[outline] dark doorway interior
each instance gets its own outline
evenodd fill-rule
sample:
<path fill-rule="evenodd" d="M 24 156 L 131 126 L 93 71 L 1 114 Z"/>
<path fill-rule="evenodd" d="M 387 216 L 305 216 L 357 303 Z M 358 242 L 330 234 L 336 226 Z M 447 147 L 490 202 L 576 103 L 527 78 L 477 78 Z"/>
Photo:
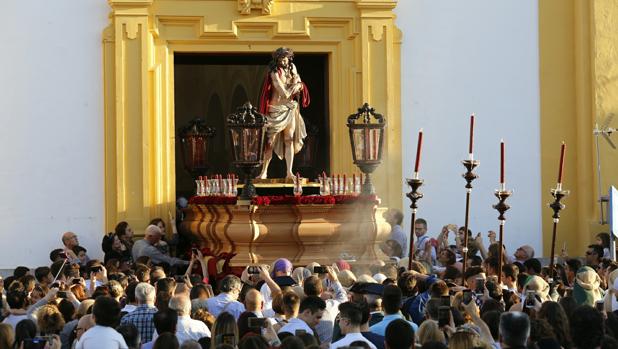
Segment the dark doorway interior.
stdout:
<path fill-rule="evenodd" d="M 205 120 L 208 125 L 216 128 L 216 134 L 209 149 L 210 174 L 222 174 L 233 173 L 240 174 L 231 162 L 229 137 L 225 121 L 227 116 L 248 100 L 257 107 L 263 82 L 271 56 L 263 53 L 249 54 L 210 54 L 176 53 L 174 59 L 175 121 L 176 132 L 191 120 L 199 117 Z M 302 176 L 314 180 L 321 171 L 329 172 L 329 165 L 328 86 L 327 82 L 328 70 L 327 54 L 311 54 L 295 53 L 294 62 L 301 77 L 308 87 L 311 95 L 311 105 L 300 111 L 307 126 L 308 135 L 303 150 L 295 156 L 294 167 Z M 176 181 L 177 195 L 187 197 L 194 194 L 195 186 L 193 179 L 183 166 L 178 135 L 176 133 Z M 285 161 L 279 159 L 274 155 L 268 173 L 269 178 L 280 178 L 285 176 Z"/>

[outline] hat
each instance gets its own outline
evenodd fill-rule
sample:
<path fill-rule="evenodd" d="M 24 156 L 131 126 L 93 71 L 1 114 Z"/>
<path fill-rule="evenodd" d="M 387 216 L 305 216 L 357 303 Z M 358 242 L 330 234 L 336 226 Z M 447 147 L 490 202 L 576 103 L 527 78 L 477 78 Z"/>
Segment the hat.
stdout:
<path fill-rule="evenodd" d="M 277 259 L 273 264 L 272 276 L 273 275 L 274 276 L 276 272 L 278 272 L 291 273 L 293 269 L 293 265 L 292 264 L 288 259 L 284 258 L 279 258 L 281 259 Z"/>
<path fill-rule="evenodd" d="M 384 291 L 385 286 L 381 284 L 375 283 L 369 283 L 364 285 L 364 293 L 367 294 L 373 295 L 382 296 Z"/>
<path fill-rule="evenodd" d="M 376 282 L 381 284 L 387 278 L 386 275 L 385 275 L 381 273 L 376 273 L 373 277 L 376 281 Z"/>

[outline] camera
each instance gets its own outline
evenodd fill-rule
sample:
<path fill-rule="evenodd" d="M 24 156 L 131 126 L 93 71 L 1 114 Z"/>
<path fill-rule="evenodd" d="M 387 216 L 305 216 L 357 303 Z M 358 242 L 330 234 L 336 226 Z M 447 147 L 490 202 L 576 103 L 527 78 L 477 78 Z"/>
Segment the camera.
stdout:
<path fill-rule="evenodd" d="M 81 278 L 74 278 L 72 281 L 72 283 L 73 285 L 77 284 L 81 284 Z"/>
<path fill-rule="evenodd" d="M 222 334 L 220 343 L 228 344 L 234 347 L 236 347 L 236 342 L 234 334 L 227 333 L 229 334 Z"/>
<path fill-rule="evenodd" d="M 102 266 L 98 265 L 100 266 L 92 266 L 90 269 L 91 273 L 98 273 L 102 271 Z"/>
<path fill-rule="evenodd" d="M 451 305 L 451 297 L 449 296 L 441 296 L 440 299 L 440 306 L 450 307 Z"/>
<path fill-rule="evenodd" d="M 248 327 L 253 329 L 266 328 L 267 326 L 267 322 L 266 324 L 267 319 L 265 318 L 252 317 L 248 318 Z"/>
<path fill-rule="evenodd" d="M 536 299 L 535 298 L 535 291 L 529 291 L 531 290 L 527 291 L 526 292 L 526 297 L 524 303 L 524 307 L 527 308 L 534 308 Z"/>
<path fill-rule="evenodd" d="M 438 323 L 439 327 L 443 327 L 449 324 L 450 322 L 450 307 L 448 306 L 440 306 L 438 310 Z"/>
<path fill-rule="evenodd" d="M 67 292 L 65 291 L 58 291 L 56 295 L 59 299 L 60 298 L 66 299 L 67 297 Z"/>
<path fill-rule="evenodd" d="M 469 289 L 465 289 L 467 290 L 463 290 L 463 303 L 465 304 L 469 304 L 472 300 L 472 291 Z"/>
<path fill-rule="evenodd" d="M 256 275 L 260 273 L 259 268 L 258 266 L 249 266 L 247 271 L 248 273 L 249 274 Z"/>
<path fill-rule="evenodd" d="M 59 282 L 55 282 L 51 284 L 50 287 L 51 288 L 60 288 L 60 284 Z"/>
<path fill-rule="evenodd" d="M 477 295 L 481 295 L 484 294 L 485 286 L 485 280 L 482 278 L 476 278 L 475 281 L 475 292 Z"/>
<path fill-rule="evenodd" d="M 325 266 L 315 266 L 314 269 L 314 273 L 321 274 L 326 274 L 327 272 L 327 267 Z"/>
<path fill-rule="evenodd" d="M 299 336 L 303 335 L 307 333 L 306 330 L 301 329 L 297 329 L 295 332 L 295 336 Z"/>
<path fill-rule="evenodd" d="M 36 336 L 38 337 L 31 338 L 27 338 L 23 340 L 23 348 L 26 349 L 44 349 L 46 345 L 47 342 L 51 340 L 51 338 L 47 336 Z"/>

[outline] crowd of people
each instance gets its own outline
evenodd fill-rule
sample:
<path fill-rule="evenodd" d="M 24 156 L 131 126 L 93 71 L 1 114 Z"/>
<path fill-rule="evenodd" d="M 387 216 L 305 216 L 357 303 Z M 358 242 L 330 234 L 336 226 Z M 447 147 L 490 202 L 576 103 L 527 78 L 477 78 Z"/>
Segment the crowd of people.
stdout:
<path fill-rule="evenodd" d="M 385 217 L 392 227 L 389 239 L 382 244 L 385 260 L 369 261 L 334 260 L 330 265 L 295 266 L 284 256 L 269 265 L 249 265 L 229 273 L 208 271 L 207 258 L 197 246 L 176 249 L 178 232 L 172 218 L 170 240 L 163 220 L 155 219 L 146 227 L 143 239 L 134 240 L 132 228 L 124 221 L 102 240 L 103 260 L 91 259 L 74 232 L 64 233 L 61 238 L 63 246 L 50 252 L 51 265 L 32 268 L 17 266 L 12 276 L 0 281 L 1 300 L 0 348 L 109 349 L 119 348 L 254 349 L 276 348 L 289 349 L 316 348 L 424 349 L 555 348 L 575 349 L 618 348 L 618 264 L 608 258 L 610 240 L 608 234 L 598 234 L 596 242 L 588 246 L 584 259 L 568 257 L 565 250 L 554 268 L 544 267 L 531 246 L 523 245 L 509 253 L 507 248 L 500 249 L 494 232 L 476 235 L 448 223 L 438 234 L 430 234 L 425 219 L 415 221 L 412 268 L 408 269 L 408 238 L 401 228 L 403 216 L 399 211 L 389 210 Z M 467 251 L 463 242 L 467 233 L 469 241 Z"/>

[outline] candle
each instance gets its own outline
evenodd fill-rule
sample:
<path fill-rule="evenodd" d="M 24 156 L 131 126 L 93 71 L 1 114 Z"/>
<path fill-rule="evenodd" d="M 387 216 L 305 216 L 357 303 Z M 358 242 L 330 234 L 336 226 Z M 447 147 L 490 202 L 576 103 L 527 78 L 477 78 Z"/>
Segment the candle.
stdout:
<path fill-rule="evenodd" d="M 373 148 L 374 150 L 374 154 L 373 159 L 376 160 L 378 159 L 378 154 L 379 144 L 378 146 L 379 140 L 379 130 L 377 129 L 373 129 L 374 139 L 374 144 Z"/>
<path fill-rule="evenodd" d="M 423 135 L 423 130 L 422 127 L 419 131 L 417 147 L 415 164 L 414 171 L 416 175 L 419 171 L 420 161 L 420 157 L 422 145 Z"/>
<path fill-rule="evenodd" d="M 561 149 L 560 161 L 559 166 L 558 183 L 561 187 L 563 175 L 564 159 L 566 147 L 566 143 L 562 142 Z"/>
<path fill-rule="evenodd" d="M 347 176 L 345 173 L 343 176 L 343 193 L 346 194 L 347 184 Z"/>
<path fill-rule="evenodd" d="M 500 183 L 503 184 L 505 183 L 505 166 L 504 168 L 505 162 L 505 144 L 503 139 L 501 139 L 500 148 Z"/>
<path fill-rule="evenodd" d="M 475 114 L 473 113 L 470 117 L 470 127 L 469 146 L 469 154 L 473 154 L 473 148 L 474 130 L 474 124 Z"/>

